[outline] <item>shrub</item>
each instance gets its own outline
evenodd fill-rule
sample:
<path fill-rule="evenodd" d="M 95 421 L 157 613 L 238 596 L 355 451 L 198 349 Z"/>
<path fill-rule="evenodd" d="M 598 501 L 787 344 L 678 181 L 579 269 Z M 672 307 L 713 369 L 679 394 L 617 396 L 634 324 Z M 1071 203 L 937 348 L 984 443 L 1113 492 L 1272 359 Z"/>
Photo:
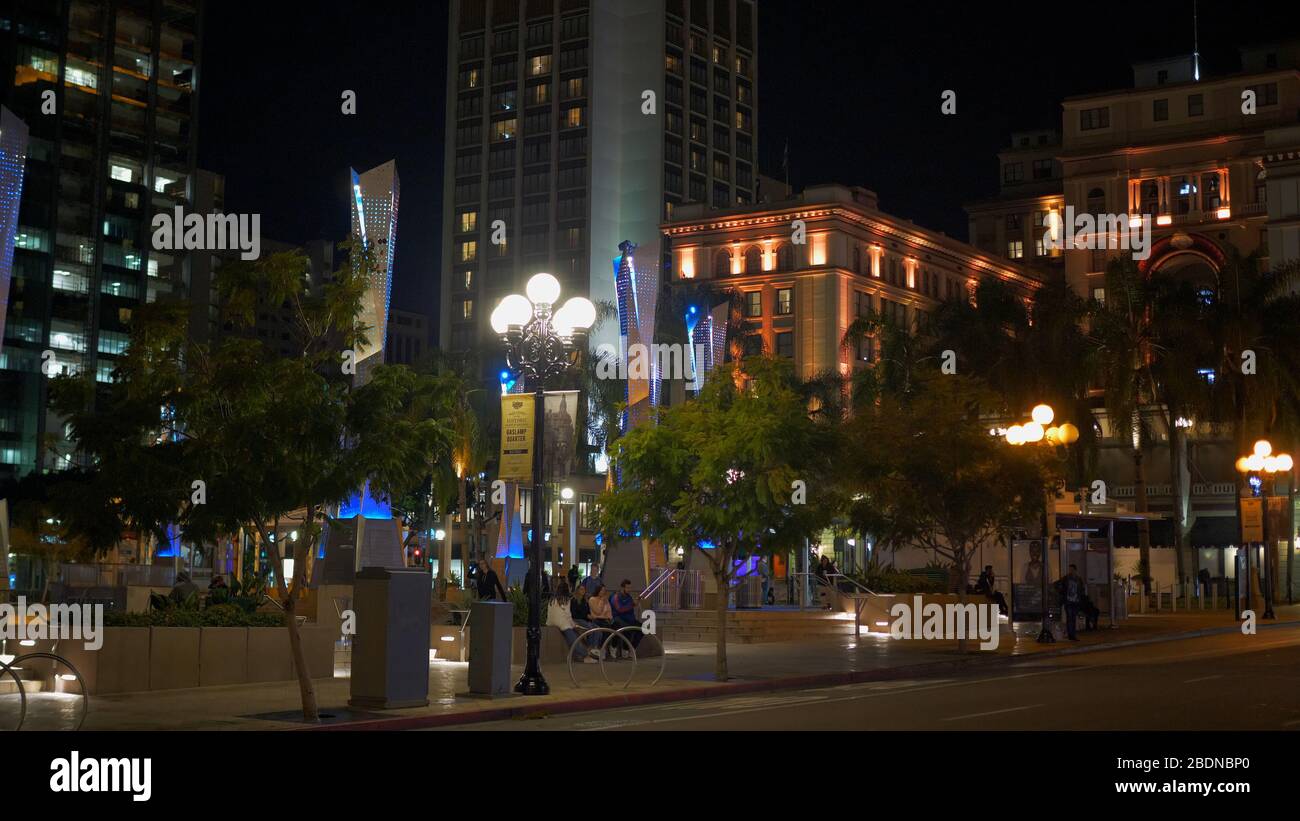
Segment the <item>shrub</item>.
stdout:
<path fill-rule="evenodd" d="M 152 610 L 140 613 L 132 613 L 111 610 L 104 613 L 105 626 L 115 627 L 283 627 L 284 619 L 279 613 L 247 613 L 234 604 L 224 604 L 209 607 L 203 610 Z"/>

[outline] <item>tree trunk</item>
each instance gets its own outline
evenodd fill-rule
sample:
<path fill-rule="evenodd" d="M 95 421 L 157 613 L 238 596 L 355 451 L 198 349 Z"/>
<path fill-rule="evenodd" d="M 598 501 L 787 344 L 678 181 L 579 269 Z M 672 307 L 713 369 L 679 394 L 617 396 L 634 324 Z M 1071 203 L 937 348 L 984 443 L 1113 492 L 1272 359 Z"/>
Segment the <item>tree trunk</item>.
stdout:
<path fill-rule="evenodd" d="M 1187 561 L 1184 553 L 1186 536 L 1185 531 L 1183 496 L 1184 485 L 1182 477 L 1182 469 L 1185 459 L 1182 449 L 1185 439 L 1176 421 L 1170 413 L 1168 420 L 1171 479 L 1171 493 L 1174 511 L 1173 522 L 1173 538 L 1175 551 L 1177 580 L 1181 584 L 1187 576 Z M 1188 603 L 1189 608 L 1191 603 L 1189 598 Z"/>
<path fill-rule="evenodd" d="M 1144 514 L 1148 512 L 1148 503 L 1145 474 L 1145 468 L 1141 444 L 1133 448 L 1135 505 L 1138 513 Z M 1150 552 L 1150 529 L 1149 522 L 1143 517 L 1138 523 L 1138 532 L 1142 582 L 1144 595 L 1149 592 L 1151 577 Z"/>
<path fill-rule="evenodd" d="M 967 602 L 966 581 L 969 577 L 970 556 L 968 551 L 963 557 L 955 557 L 954 565 L 961 577 L 957 593 L 958 597 L 959 611 L 964 616 L 964 607 Z M 965 631 L 963 630 L 957 640 L 957 652 L 963 655 L 966 651 L 966 644 Z"/>
<path fill-rule="evenodd" d="M 1293 561 L 1295 550 L 1294 538 L 1295 534 L 1295 519 L 1294 515 L 1296 495 L 1296 485 L 1297 473 L 1294 468 L 1288 478 L 1288 490 L 1286 514 L 1284 520 L 1287 524 L 1286 540 L 1287 544 L 1286 581 L 1286 600 L 1288 604 L 1294 603 L 1293 590 Z"/>
<path fill-rule="evenodd" d="M 284 600 L 284 616 L 289 635 L 291 656 L 299 685 L 304 721 L 314 723 L 319 721 L 319 712 L 314 686 L 306 661 L 299 628 L 296 619 L 296 606 L 298 581 L 303 577 L 307 549 L 315 544 L 315 538 L 300 540 L 294 550 L 294 584 L 291 589 L 283 577 L 283 556 L 278 541 L 270 541 L 263 532 L 264 541 L 268 544 L 273 562 L 280 572 L 275 573 L 279 590 Z M 308 509 L 304 524 L 314 522 L 315 514 L 313 507 Z M 264 528 L 260 521 L 256 524 L 260 532 Z"/>
<path fill-rule="evenodd" d="M 302 576 L 295 570 L 295 585 L 288 593 L 285 609 L 285 618 L 289 633 L 291 654 L 300 690 L 304 722 L 319 722 L 319 715 L 316 694 L 310 672 L 307 666 L 300 632 L 296 617 L 296 609 L 298 580 Z M 305 561 L 305 552 L 300 548 L 295 548 L 295 568 L 302 566 Z"/>
<path fill-rule="evenodd" d="M 715 661 L 715 677 L 717 681 L 727 681 L 728 675 L 726 630 L 727 626 L 728 598 L 728 590 L 726 574 L 715 570 L 715 579 L 717 587 L 717 627 Z"/>

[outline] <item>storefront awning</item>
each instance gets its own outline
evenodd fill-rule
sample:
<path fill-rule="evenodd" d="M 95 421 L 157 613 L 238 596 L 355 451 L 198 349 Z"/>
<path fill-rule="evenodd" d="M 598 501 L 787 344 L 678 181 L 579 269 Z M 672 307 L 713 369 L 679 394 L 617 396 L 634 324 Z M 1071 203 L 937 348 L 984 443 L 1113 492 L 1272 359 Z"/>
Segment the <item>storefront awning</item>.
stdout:
<path fill-rule="evenodd" d="M 1200 516 L 1195 520 L 1189 535 L 1189 543 L 1196 548 L 1222 548 L 1239 543 L 1239 530 L 1236 516 Z"/>

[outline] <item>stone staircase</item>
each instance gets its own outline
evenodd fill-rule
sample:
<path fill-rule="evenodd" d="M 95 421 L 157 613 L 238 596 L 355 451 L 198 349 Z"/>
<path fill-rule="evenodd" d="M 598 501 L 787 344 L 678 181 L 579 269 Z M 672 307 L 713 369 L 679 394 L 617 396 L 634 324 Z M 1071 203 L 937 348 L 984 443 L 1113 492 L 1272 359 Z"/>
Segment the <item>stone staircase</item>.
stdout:
<path fill-rule="evenodd" d="M 767 608 L 760 610 L 729 610 L 727 614 L 727 641 L 744 644 L 819 639 L 848 638 L 854 636 L 854 624 L 852 619 L 831 611 L 810 609 L 805 611 Z M 716 642 L 717 615 L 715 610 L 680 610 L 676 611 L 656 611 L 657 631 L 665 641 L 694 642 Z"/>

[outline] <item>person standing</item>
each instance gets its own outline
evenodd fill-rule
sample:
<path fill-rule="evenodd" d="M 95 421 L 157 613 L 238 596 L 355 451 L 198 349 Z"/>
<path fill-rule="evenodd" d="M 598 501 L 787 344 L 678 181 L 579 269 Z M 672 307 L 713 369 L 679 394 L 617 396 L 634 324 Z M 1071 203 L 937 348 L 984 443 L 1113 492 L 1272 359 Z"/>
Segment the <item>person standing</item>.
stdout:
<path fill-rule="evenodd" d="M 771 596 L 770 575 L 770 571 L 765 557 L 760 557 L 756 565 L 756 572 L 759 574 L 761 582 L 761 601 L 763 605 L 771 604 L 775 601 L 768 601 Z"/>
<path fill-rule="evenodd" d="M 478 565 L 478 570 L 476 582 L 476 592 L 480 600 L 490 600 L 507 601 L 508 597 L 496 573 L 485 560 L 479 560 Z"/>
<path fill-rule="evenodd" d="M 1078 577 L 1076 565 L 1071 564 L 1067 575 L 1058 582 L 1059 589 L 1062 600 L 1062 607 L 1067 630 L 1068 640 L 1077 641 L 1076 628 L 1077 616 L 1079 612 L 1084 593 L 1082 578 Z"/>

